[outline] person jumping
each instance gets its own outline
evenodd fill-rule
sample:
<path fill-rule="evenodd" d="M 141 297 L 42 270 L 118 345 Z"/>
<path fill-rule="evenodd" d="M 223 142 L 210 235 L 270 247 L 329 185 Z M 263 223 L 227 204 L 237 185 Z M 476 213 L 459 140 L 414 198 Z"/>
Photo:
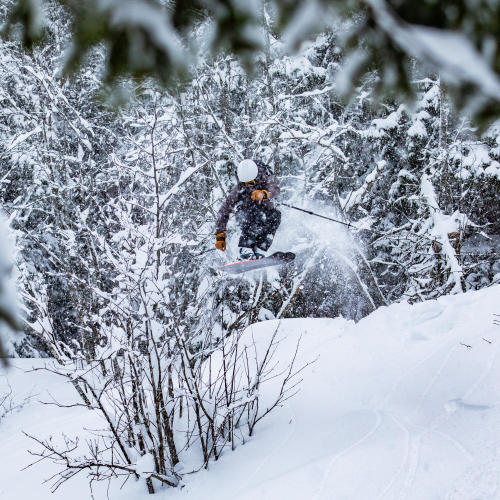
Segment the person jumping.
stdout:
<path fill-rule="evenodd" d="M 263 258 L 272 243 L 275 234 L 281 222 L 281 213 L 275 208 L 272 200 L 278 196 L 280 189 L 268 171 L 268 167 L 263 163 L 249 159 L 245 159 L 239 163 L 237 170 L 238 184 L 234 186 L 219 210 L 216 226 L 216 248 L 221 251 L 226 251 L 226 225 L 232 212 L 236 207 L 236 220 L 241 229 L 241 234 L 239 242 L 240 251 L 239 258 L 243 260 Z"/>

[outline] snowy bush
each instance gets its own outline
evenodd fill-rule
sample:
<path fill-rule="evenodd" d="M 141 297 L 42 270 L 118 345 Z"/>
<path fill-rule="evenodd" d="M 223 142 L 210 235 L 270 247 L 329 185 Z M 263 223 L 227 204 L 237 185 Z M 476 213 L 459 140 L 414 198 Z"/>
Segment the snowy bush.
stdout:
<path fill-rule="evenodd" d="M 282 353 L 276 357 L 280 342 L 277 328 L 270 339 L 255 340 L 249 333 L 235 332 L 216 341 L 208 331 L 202 346 L 194 347 L 179 330 L 169 331 L 166 341 L 157 342 L 153 324 L 148 322 L 145 342 L 139 347 L 131 336 L 129 348 L 120 350 L 79 370 L 72 365 L 54 367 L 54 371 L 70 380 L 81 396 L 81 405 L 99 413 L 106 423 L 105 428 L 93 431 L 93 438 L 84 445 L 65 436 L 63 445 L 51 440 L 42 440 L 32 436 L 42 447 L 31 454 L 57 462 L 64 469 L 55 476 L 53 490 L 80 472 L 86 472 L 91 483 L 117 477 L 144 478 L 149 492 L 154 493 L 160 485 L 173 487 L 182 484 L 182 476 L 208 466 L 211 460 L 216 460 L 228 449 L 233 450 L 252 436 L 256 425 L 274 409 L 280 406 L 298 390 L 299 375 L 303 368 L 294 366 L 299 343 L 288 364 L 282 365 Z M 270 399 L 262 400 L 259 389 L 268 380 L 278 377 L 282 380 L 279 391 Z"/>

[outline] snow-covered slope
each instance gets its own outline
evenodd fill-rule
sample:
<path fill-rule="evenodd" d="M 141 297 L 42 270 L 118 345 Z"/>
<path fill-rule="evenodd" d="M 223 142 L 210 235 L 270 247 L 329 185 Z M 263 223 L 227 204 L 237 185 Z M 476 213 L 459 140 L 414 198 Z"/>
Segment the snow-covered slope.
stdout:
<path fill-rule="evenodd" d="M 357 324 L 340 319 L 311 319 L 262 322 L 252 327 L 254 338 L 268 338 L 278 325 L 283 338 L 278 357 L 285 359 L 292 354 L 298 338 L 302 335 L 299 364 L 320 358 L 305 369 L 300 393 L 263 421 L 252 439 L 232 453 L 228 452 L 208 470 L 186 477 L 185 488 L 161 492 L 157 497 L 171 500 L 192 499 L 336 499 L 363 500 L 500 499 L 500 329 L 494 324 L 495 314 L 500 314 L 500 285 L 477 292 L 443 298 L 411 306 L 403 303 L 380 309 Z M 0 468 L 0 498 L 11 499 L 45 498 L 90 498 L 83 477 L 64 486 L 56 496 L 50 495 L 46 486 L 39 486 L 40 479 L 54 472 L 47 463 L 24 472 L 18 470 L 30 460 L 25 450 L 27 440 L 20 433 L 21 429 L 45 435 L 63 430 L 77 432 L 92 419 L 91 412 L 42 406 L 34 400 L 17 413 L 0 421 L 0 445 L 4 459 Z M 67 389 L 55 378 L 39 372 L 24 374 L 17 368 L 7 374 L 15 393 L 33 388 L 40 395 L 48 390 L 63 397 Z M 116 485 L 110 489 L 110 500 L 147 498 L 143 484 L 128 484 L 120 492 Z M 96 488 L 96 499 L 106 498 L 104 489 Z M 25 368 L 34 362 L 22 359 L 16 365 Z M 262 389 L 271 393 L 277 380 Z"/>

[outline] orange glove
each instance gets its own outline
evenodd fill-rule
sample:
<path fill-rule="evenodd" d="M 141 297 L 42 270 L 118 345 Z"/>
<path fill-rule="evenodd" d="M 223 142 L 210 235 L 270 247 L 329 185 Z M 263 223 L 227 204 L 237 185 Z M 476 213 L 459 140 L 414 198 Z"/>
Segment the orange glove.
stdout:
<path fill-rule="evenodd" d="M 270 194 L 269 191 L 265 190 L 254 190 L 251 195 L 251 199 L 254 201 L 262 201 L 270 198 Z"/>
<path fill-rule="evenodd" d="M 227 250 L 226 249 L 226 234 L 225 232 L 221 232 L 216 235 L 216 241 L 215 246 L 218 250 L 223 251 Z"/>

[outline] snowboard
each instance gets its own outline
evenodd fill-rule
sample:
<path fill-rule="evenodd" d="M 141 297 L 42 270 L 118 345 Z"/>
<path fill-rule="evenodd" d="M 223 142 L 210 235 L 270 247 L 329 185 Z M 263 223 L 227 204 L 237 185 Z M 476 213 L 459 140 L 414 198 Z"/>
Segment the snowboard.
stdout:
<path fill-rule="evenodd" d="M 295 254 L 291 252 L 276 252 L 268 256 L 260 259 L 243 260 L 221 266 L 216 269 L 232 274 L 239 274 L 272 266 L 281 265 L 285 264 L 294 260 Z"/>

